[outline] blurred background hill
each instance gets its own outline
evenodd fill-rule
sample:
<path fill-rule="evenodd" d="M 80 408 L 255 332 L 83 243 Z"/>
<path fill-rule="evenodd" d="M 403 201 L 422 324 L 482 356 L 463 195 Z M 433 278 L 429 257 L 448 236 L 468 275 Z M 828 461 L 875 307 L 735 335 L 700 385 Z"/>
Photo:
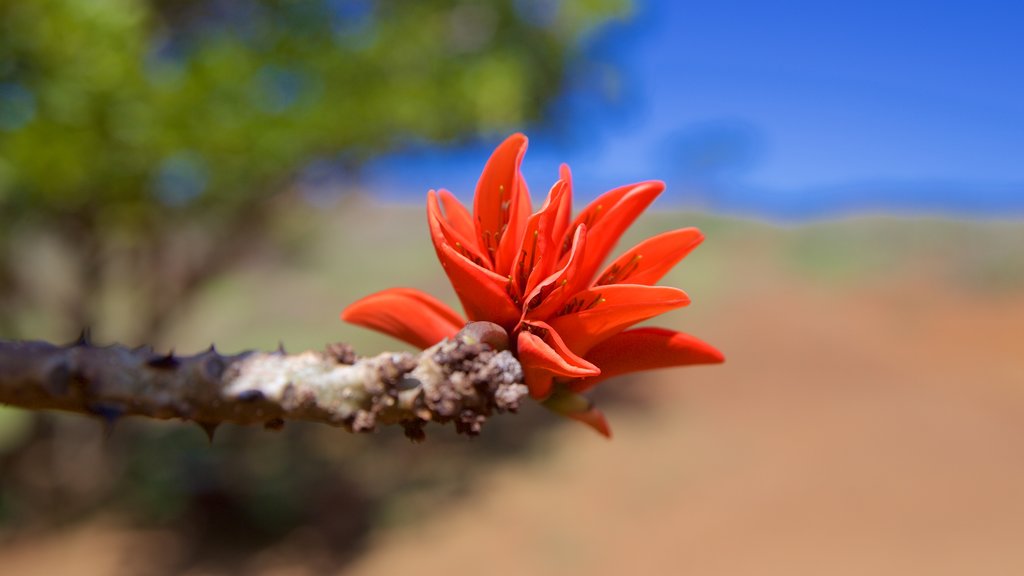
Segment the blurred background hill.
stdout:
<path fill-rule="evenodd" d="M 173 423 L 123 422 L 108 435 L 99 423 L 72 416 L 0 410 L 0 561 L 5 573 L 168 574 L 477 573 L 649 572 L 654 573 L 1017 573 L 1024 565 L 1017 540 L 1024 527 L 1021 321 L 1024 317 L 1024 79 L 1013 72 L 1024 52 L 1013 3 L 864 3 L 820 9 L 794 2 L 780 4 L 595 1 L 215 0 L 211 2 L 144 0 L 0 0 L 0 337 L 70 341 L 86 326 L 98 342 L 150 343 L 164 349 L 318 348 L 342 340 L 367 353 L 404 346 L 338 322 L 337 313 L 355 298 L 391 285 L 416 286 L 455 304 L 429 242 L 421 204 L 427 188 L 447 187 L 467 201 L 488 152 L 507 133 L 523 129 L 532 139 L 524 168 L 536 201 L 566 160 L 573 167 L 578 203 L 621 183 L 660 177 L 669 189 L 620 246 L 680 226 L 699 226 L 709 239 L 664 281 L 687 290 L 695 303 L 656 322 L 704 337 L 727 353 L 725 366 L 660 372 L 609 382 L 596 393 L 618 436 L 609 444 L 538 409 L 498 421 L 474 442 L 438 430 L 416 447 L 395 432 L 356 437 L 320 426 L 289 425 L 282 433 L 227 427 L 210 444 L 201 430 Z"/>

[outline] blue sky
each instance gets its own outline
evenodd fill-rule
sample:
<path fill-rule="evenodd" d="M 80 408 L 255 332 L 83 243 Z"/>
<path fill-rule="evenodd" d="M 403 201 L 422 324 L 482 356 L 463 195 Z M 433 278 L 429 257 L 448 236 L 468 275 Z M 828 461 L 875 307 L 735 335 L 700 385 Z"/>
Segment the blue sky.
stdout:
<path fill-rule="evenodd" d="M 587 48 L 594 60 L 611 62 L 620 73 L 611 79 L 593 66 L 578 75 L 569 94 L 551 110 L 559 128 L 523 127 L 532 139 L 524 170 L 536 198 L 547 190 L 559 161 L 570 163 L 583 197 L 623 183 L 654 178 L 668 182 L 667 201 L 716 211 L 785 218 L 815 217 L 851 212 L 942 213 L 974 215 L 1024 215 L 1024 3 L 950 0 L 942 2 L 676 2 L 656 0 L 641 3 L 633 19 L 599 33 Z M 447 187 L 467 198 L 488 150 L 500 137 L 456 149 L 421 151 L 385 161 L 372 172 L 371 184 L 416 198 L 429 187 Z"/>

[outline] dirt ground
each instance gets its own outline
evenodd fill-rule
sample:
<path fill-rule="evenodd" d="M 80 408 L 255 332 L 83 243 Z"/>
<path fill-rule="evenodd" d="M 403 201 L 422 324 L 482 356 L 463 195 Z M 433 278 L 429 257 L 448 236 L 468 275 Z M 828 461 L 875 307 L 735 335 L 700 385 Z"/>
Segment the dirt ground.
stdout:
<path fill-rule="evenodd" d="M 427 518 L 375 534 L 366 552 L 345 568 L 344 574 L 655 574 L 1004 575 L 1024 573 L 1024 290 L 982 290 L 948 279 L 948 267 L 913 260 L 852 282 L 810 277 L 789 271 L 778 259 L 738 253 L 712 295 L 695 296 L 693 310 L 672 320 L 721 347 L 728 357 L 726 365 L 657 372 L 653 377 L 607 384 L 634 387 L 642 402 L 614 405 L 609 411 L 616 438 L 608 443 L 580 426 L 555 429 L 543 454 L 530 459 L 506 461 L 486 472 L 473 493 Z M 132 533 L 108 522 L 101 522 L 0 548 L 3 574 L 132 574 L 124 558 L 159 557 L 160 535 Z M 299 561 L 267 570 L 266 574 L 316 574 L 317 570 Z"/>

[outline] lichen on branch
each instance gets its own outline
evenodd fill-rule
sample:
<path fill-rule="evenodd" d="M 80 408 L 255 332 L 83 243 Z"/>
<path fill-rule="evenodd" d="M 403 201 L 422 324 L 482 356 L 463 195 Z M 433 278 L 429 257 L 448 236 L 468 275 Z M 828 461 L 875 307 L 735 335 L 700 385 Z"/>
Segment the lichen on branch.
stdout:
<path fill-rule="evenodd" d="M 221 423 L 258 424 L 277 429 L 290 419 L 321 422 L 356 432 L 372 431 L 383 425 L 401 425 L 412 440 L 423 440 L 427 422 L 452 423 L 460 434 L 476 435 L 492 414 L 516 411 L 527 393 L 520 364 L 509 351 L 494 351 L 489 345 L 448 338 L 420 353 L 390 352 L 371 357 L 357 357 L 347 345 L 331 345 L 324 351 L 309 351 L 289 356 L 283 350 L 222 355 L 213 348 L 190 357 L 155 353 L 150 347 L 94 346 L 85 337 L 65 347 L 38 341 L 0 341 L 0 403 L 35 410 L 61 410 L 98 416 L 111 423 L 128 415 L 194 421 L 211 434 Z"/>

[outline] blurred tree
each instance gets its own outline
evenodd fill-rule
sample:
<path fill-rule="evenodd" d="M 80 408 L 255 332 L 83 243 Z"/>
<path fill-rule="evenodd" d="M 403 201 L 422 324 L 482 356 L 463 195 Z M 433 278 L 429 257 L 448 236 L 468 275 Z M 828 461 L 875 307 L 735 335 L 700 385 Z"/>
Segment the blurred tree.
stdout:
<path fill-rule="evenodd" d="M 95 325 L 102 296 L 116 284 L 128 299 L 137 339 L 158 339 L 175 313 L 210 279 L 274 237 L 276 219 L 296 202 L 277 199 L 310 160 L 326 158 L 352 171 L 371 158 L 414 140 L 445 141 L 515 128 L 542 115 L 548 102 L 560 92 L 567 68 L 580 56 L 579 41 L 602 22 L 625 12 L 628 0 L 499 1 L 237 0 L 0 0 L 0 336 L 19 336 L 19 312 L 32 307 L 66 319 L 65 329 Z M 43 287 L 27 270 L 27 253 L 46 244 L 65 272 Z"/>
<path fill-rule="evenodd" d="M 603 22 L 626 12 L 628 0 L 422 0 L 0 0 L 0 337 L 59 337 L 59 333 L 114 321 L 110 303 L 118 299 L 119 337 L 157 344 L 186 304 L 215 276 L 281 237 L 281 230 L 304 204 L 292 192 L 309 166 L 340 165 L 351 177 L 370 159 L 412 142 L 445 142 L 514 129 L 540 117 L 564 87 L 568 69 L 581 61 L 580 43 Z M 259 431 L 228 429 L 209 450 L 198 430 L 141 425 L 107 438 L 94 422 L 60 417 L 32 418 L 8 410 L 0 415 L 0 530 L 50 516 L 63 520 L 115 502 L 127 502 L 143 522 L 173 523 L 185 565 L 224 551 L 214 535 L 259 541 L 281 537 L 305 522 L 324 534 L 324 554 L 352 554 L 374 516 L 418 517 L 415 501 L 437 502 L 429 486 L 459 494 L 482 461 L 525 449 L 546 418 L 525 425 L 521 417 L 475 444 L 432 442 L 428 453 L 395 434 L 341 443 L 333 432 L 291 426 L 272 443 Z M 32 310 L 58 321 L 50 334 L 40 334 Z M 243 541 L 231 562 L 255 556 Z M 304 557 L 317 552 L 303 544 Z"/>

